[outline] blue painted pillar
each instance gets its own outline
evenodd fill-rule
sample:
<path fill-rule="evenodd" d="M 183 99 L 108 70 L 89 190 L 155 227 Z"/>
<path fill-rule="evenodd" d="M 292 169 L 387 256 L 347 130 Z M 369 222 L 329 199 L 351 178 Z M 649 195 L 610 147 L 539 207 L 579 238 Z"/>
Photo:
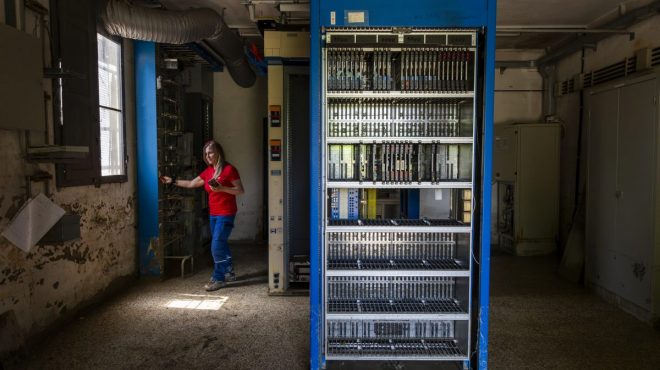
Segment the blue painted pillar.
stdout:
<path fill-rule="evenodd" d="M 136 92 L 137 156 L 137 190 L 138 224 L 139 272 L 140 276 L 159 276 L 161 272 L 161 264 L 153 245 L 159 235 L 158 220 L 158 185 L 157 138 L 156 72 L 156 46 L 154 42 L 134 41 Z"/>
<path fill-rule="evenodd" d="M 310 96 L 310 228 L 310 368 L 314 370 L 322 368 L 324 363 L 322 356 L 321 323 L 323 306 L 322 301 L 323 291 L 321 250 L 323 233 L 321 223 L 322 217 L 321 168 L 321 93 L 322 89 L 321 72 L 320 23 L 319 14 L 319 0 L 312 0 L 310 10 Z"/>
<path fill-rule="evenodd" d="M 481 205 L 481 245 L 479 269 L 479 308 L 478 368 L 484 370 L 488 368 L 488 336 L 489 314 L 490 275 L 491 237 L 491 196 L 492 162 L 493 158 L 492 151 L 494 136 L 494 104 L 495 66 L 496 4 L 497 0 L 488 0 L 487 5 L 486 46 L 485 50 L 484 111 L 483 162 Z"/>

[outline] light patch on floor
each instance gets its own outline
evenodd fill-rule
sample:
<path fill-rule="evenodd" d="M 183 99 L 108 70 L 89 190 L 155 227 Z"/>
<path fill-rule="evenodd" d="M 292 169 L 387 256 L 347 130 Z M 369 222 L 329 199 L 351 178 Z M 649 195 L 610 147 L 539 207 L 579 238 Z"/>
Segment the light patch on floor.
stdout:
<path fill-rule="evenodd" d="M 226 303 L 229 297 L 221 296 L 217 296 L 213 297 L 198 299 L 174 299 L 169 301 L 164 307 L 171 308 L 189 309 L 206 310 L 219 310 L 225 302 Z"/>

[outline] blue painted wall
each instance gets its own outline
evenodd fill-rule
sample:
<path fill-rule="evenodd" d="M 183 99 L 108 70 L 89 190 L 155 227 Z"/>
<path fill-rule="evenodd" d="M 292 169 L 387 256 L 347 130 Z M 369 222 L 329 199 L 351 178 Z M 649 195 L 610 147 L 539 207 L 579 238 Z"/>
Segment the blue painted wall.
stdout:
<path fill-rule="evenodd" d="M 364 10 L 368 11 L 368 23 L 364 26 L 413 26 L 422 27 L 426 26 L 433 27 L 478 27 L 487 25 L 487 8 L 488 0 L 392 0 L 385 1 L 380 0 L 334 0 L 330 1 L 321 1 L 320 8 L 320 26 L 333 27 L 349 26 L 345 19 L 345 11 L 359 11 Z M 336 11 L 336 22 L 333 26 L 330 21 L 330 11 Z"/>
<path fill-rule="evenodd" d="M 138 224 L 139 272 L 141 276 L 160 276 L 161 267 L 154 251 L 151 247 L 152 241 L 159 236 L 158 221 L 158 185 L 157 138 L 156 73 L 156 46 L 154 42 L 135 41 L 134 47 L 135 59 L 136 99 L 137 151 L 137 190 Z"/>

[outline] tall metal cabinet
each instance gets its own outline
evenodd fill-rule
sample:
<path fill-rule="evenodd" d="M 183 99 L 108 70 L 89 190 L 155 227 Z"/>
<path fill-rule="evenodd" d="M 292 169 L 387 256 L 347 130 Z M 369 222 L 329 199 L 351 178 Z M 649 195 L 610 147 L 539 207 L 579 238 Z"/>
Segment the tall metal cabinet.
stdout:
<path fill-rule="evenodd" d="M 588 91 L 586 102 L 588 122 L 588 167 L 586 210 L 585 281 L 602 296 L 643 320 L 657 323 L 660 319 L 660 237 L 658 225 L 660 218 L 660 160 L 658 152 L 660 112 L 658 102 L 660 95 L 660 81 L 658 71 L 649 74 L 617 81 Z"/>
<path fill-rule="evenodd" d="M 494 195 L 496 200 L 497 228 L 497 241 L 500 248 L 508 252 L 525 256 L 549 254 L 555 251 L 557 247 L 559 216 L 560 155 L 561 128 L 560 124 L 544 123 L 496 125 L 495 130 L 494 159 L 493 167 Z"/>
<path fill-rule="evenodd" d="M 462 13 L 466 19 L 446 19 L 443 12 L 423 13 L 443 6 L 433 2 L 421 2 L 420 9 L 410 10 L 397 1 L 402 13 L 381 11 L 375 2 L 366 2 L 364 11 L 341 7 L 349 2 L 319 2 L 312 18 L 312 157 L 312 236 L 311 248 L 312 368 L 322 367 L 325 361 L 455 361 L 475 368 L 486 366 L 489 232 L 489 192 L 483 191 L 482 178 L 489 178 L 492 107 L 492 77 L 485 66 L 492 65 L 492 14 L 494 2 L 470 1 L 444 10 Z M 314 32 L 319 20 L 325 28 Z"/>

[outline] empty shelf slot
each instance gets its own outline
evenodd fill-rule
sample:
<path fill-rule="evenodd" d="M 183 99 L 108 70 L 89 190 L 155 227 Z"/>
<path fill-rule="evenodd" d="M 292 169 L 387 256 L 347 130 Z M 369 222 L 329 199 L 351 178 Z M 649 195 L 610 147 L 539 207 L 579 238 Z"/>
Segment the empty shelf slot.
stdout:
<path fill-rule="evenodd" d="M 328 313 L 332 314 L 337 313 L 360 313 L 371 314 L 380 313 L 423 314 L 429 313 L 448 314 L 459 314 L 468 313 L 463 311 L 456 301 L 448 299 L 440 300 L 389 300 L 385 299 L 379 300 L 330 300 L 328 303 Z"/>
<path fill-rule="evenodd" d="M 456 260 L 429 260 L 423 259 L 401 260 L 330 260 L 328 263 L 328 269 L 333 270 L 452 270 L 456 271 L 461 270 L 467 270 L 467 265 L 463 262 Z"/>
<path fill-rule="evenodd" d="M 333 355 L 342 355 L 360 357 L 373 356 L 396 357 L 443 357 L 462 358 L 467 355 L 460 350 L 456 341 L 452 340 L 399 340 L 395 339 L 385 340 L 372 340 L 364 341 L 357 339 L 328 339 L 328 354 Z"/>

